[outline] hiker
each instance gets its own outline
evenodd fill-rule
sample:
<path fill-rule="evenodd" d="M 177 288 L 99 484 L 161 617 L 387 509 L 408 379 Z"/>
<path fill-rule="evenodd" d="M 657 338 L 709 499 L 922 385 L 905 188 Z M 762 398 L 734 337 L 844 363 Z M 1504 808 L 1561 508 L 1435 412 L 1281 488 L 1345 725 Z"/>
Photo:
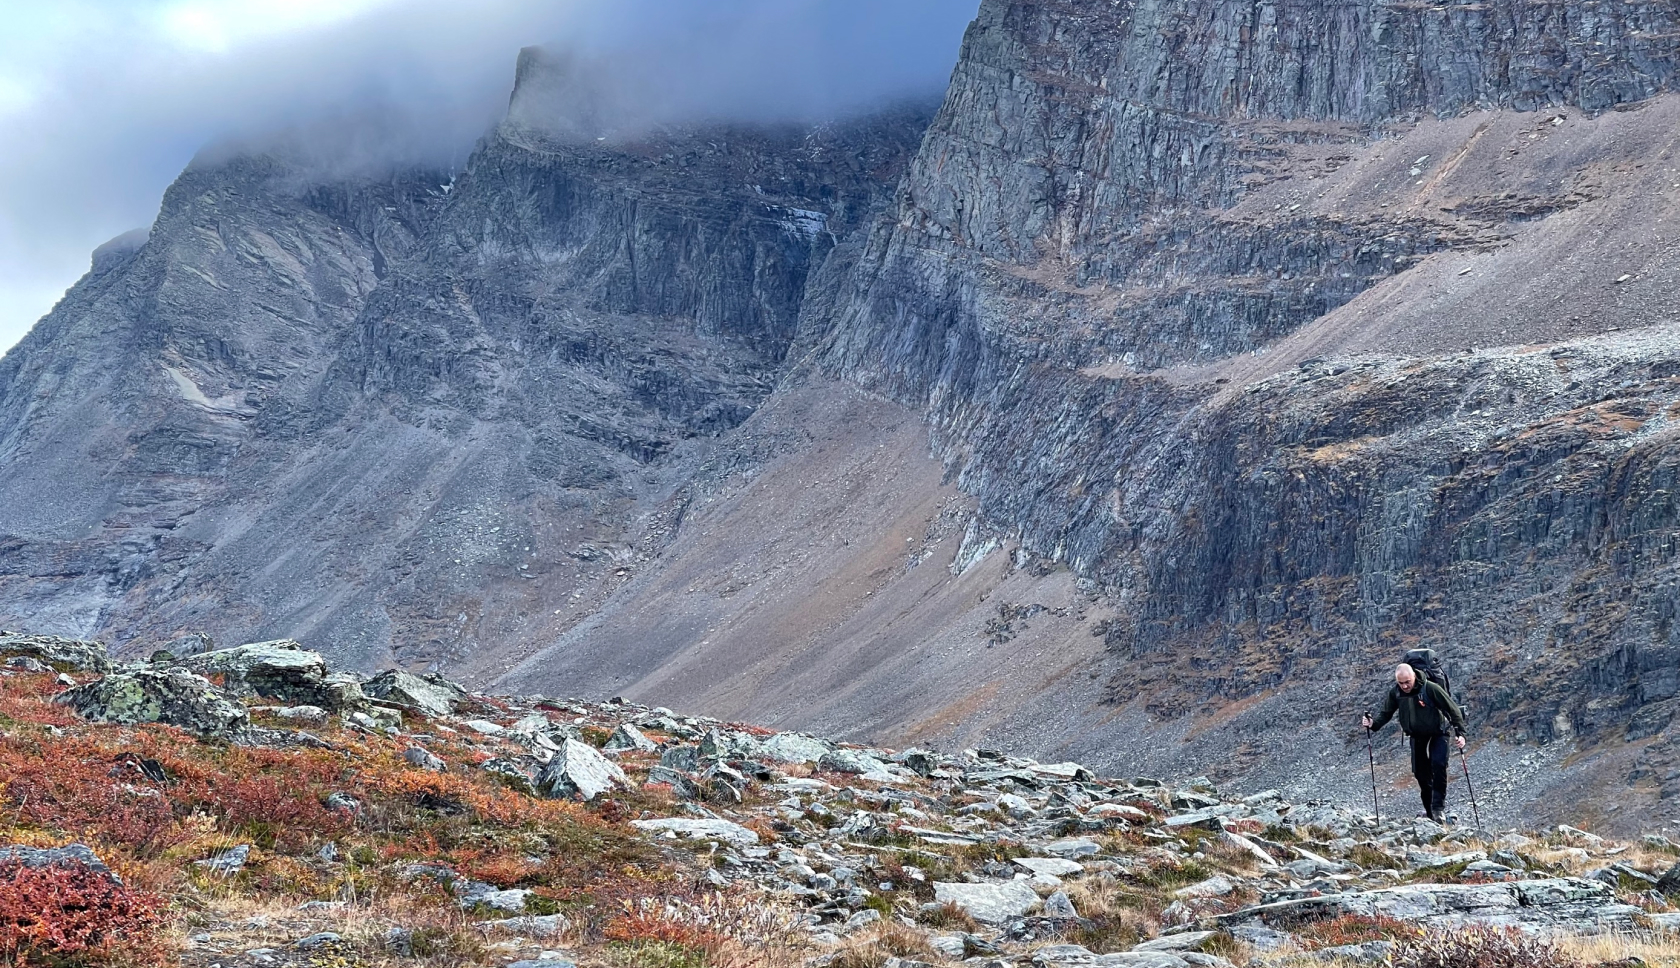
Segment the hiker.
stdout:
<path fill-rule="evenodd" d="M 1389 692 L 1375 720 L 1367 712 L 1362 718 L 1362 726 L 1373 731 L 1379 730 L 1397 714 L 1402 731 L 1410 738 L 1413 773 L 1419 785 L 1425 816 L 1438 823 L 1445 823 L 1445 804 L 1449 755 L 1447 729 L 1450 725 L 1460 751 L 1465 747 L 1465 721 L 1461 710 L 1447 691 L 1421 674 L 1410 665 L 1403 663 L 1395 669 L 1395 685 Z"/>

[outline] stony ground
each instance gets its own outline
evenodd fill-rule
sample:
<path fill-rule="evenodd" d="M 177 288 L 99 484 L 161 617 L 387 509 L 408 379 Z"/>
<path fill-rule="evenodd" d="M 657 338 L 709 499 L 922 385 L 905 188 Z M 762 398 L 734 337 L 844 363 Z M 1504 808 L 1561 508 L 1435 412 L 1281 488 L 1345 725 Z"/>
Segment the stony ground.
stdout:
<path fill-rule="evenodd" d="M 1522 832 L 1368 815 L 1349 803 L 1288 803 L 1277 791 L 1230 799 L 1203 779 L 1101 778 L 1077 763 L 1044 764 L 993 750 L 876 750 L 626 703 L 473 695 L 442 679 L 391 672 L 367 680 L 330 671 L 318 655 L 282 641 L 200 653 L 186 640 L 142 664 L 113 665 L 98 645 L 0 632 L 0 963 L 234 966 L 458 965 L 863 966 L 940 964 L 1218 968 L 1241 964 L 1381 963 L 1411 957 L 1419 944 L 1488 925 L 1551 941 L 1557 963 L 1679 963 L 1680 846 L 1658 836 L 1618 843 L 1572 827 Z"/>

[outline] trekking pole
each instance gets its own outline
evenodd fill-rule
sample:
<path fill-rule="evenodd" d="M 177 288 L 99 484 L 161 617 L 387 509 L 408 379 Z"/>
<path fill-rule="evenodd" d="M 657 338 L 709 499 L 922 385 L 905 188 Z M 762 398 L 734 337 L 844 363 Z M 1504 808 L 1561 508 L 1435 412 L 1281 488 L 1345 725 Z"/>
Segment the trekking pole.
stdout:
<path fill-rule="evenodd" d="M 1376 818 L 1376 825 L 1380 828 L 1381 824 L 1380 811 L 1378 800 L 1377 784 L 1374 766 L 1374 753 L 1371 734 L 1371 729 L 1366 727 L 1367 736 L 1368 758 L 1370 767 L 1373 795 L 1373 805 Z"/>
<path fill-rule="evenodd" d="M 1467 791 L 1471 800 L 1473 811 L 1478 829 L 1482 828 L 1479 816 L 1479 809 L 1477 805 L 1467 763 L 1467 750 L 1461 749 L 1460 756 L 1466 782 Z"/>

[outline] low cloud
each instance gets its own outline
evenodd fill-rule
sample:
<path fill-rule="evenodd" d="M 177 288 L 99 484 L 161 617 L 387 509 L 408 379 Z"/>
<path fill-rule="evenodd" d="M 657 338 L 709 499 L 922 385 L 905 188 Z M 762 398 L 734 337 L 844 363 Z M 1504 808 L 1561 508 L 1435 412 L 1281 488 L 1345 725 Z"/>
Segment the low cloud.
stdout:
<path fill-rule="evenodd" d="M 884 101 L 937 93 L 948 75 L 976 0 L 492 0 L 469 5 L 428 0 L 366 0 L 330 3 L 220 0 L 141 3 L 119 17 L 106 4 L 65 2 L 51 23 L 23 24 L 0 47 L 0 141 L 0 351 L 15 343 L 87 267 L 90 250 L 109 238 L 152 221 L 161 192 L 195 153 L 211 145 L 260 143 L 280 132 L 311 139 L 322 156 L 344 156 L 359 165 L 457 164 L 506 108 L 518 48 L 534 44 L 579 53 L 590 65 L 619 72 L 652 105 L 656 119 L 813 119 L 854 113 Z"/>

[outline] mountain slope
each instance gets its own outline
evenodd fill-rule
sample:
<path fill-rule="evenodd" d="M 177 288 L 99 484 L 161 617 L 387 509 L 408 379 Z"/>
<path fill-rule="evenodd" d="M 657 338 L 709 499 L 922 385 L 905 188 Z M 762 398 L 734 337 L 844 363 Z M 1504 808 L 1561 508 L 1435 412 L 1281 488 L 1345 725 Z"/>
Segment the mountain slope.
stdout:
<path fill-rule="evenodd" d="M 294 635 L 354 665 L 438 666 L 509 690 L 605 694 L 886 742 L 1005 743 L 1037 757 L 1075 756 L 1114 771 L 1187 771 L 1311 796 L 1357 789 L 1355 711 L 1371 703 L 1403 648 L 1441 648 L 1470 706 L 1496 812 L 1566 818 L 1649 807 L 1680 792 L 1668 727 L 1680 704 L 1674 553 L 1679 300 L 1676 3 L 1470 3 L 986 0 L 931 124 L 914 110 L 814 129 L 727 126 L 637 134 L 578 107 L 589 81 L 528 52 L 508 119 L 459 173 L 332 181 L 266 157 L 207 162 L 186 172 L 144 246 L 114 249 L 0 369 L 1 621 L 114 638 L 134 652 L 193 628 L 236 639 Z"/>
<path fill-rule="evenodd" d="M 1073 753 L 1113 767 L 1140 759 L 1273 782 L 1309 777 L 1324 790 L 1357 780 L 1322 770 L 1323 749 L 1352 750 L 1348 726 L 1405 647 L 1431 645 L 1450 655 L 1485 736 L 1519 761 L 1523 743 L 1588 740 L 1603 756 L 1575 767 L 1577 787 L 1656 794 L 1674 764 L 1664 730 L 1674 703 L 1673 439 L 1676 168 L 1673 6 L 1300 4 L 985 3 L 891 218 L 875 226 L 812 358 L 813 369 L 925 412 L 949 480 L 976 499 L 979 519 L 958 561 L 991 544 L 1031 572 L 1073 571 L 1078 607 L 1036 587 L 1008 604 L 965 602 L 966 625 L 896 581 L 910 602 L 894 652 L 929 657 L 956 627 L 970 648 L 985 644 L 985 623 L 1039 605 L 1090 616 L 1084 629 L 1029 632 L 1017 657 L 1061 656 L 1052 684 L 995 677 L 986 658 L 909 674 L 883 662 L 850 710 L 872 735 L 922 736 L 931 709 L 957 709 L 932 734 L 953 743 L 1038 735 L 1037 754 Z M 794 608 L 790 641 L 814 687 L 750 694 L 665 675 L 708 649 L 672 635 L 665 664 L 639 660 L 631 694 L 835 727 L 825 710 L 858 674 L 830 657 L 849 632 L 804 633 Z M 654 617 L 562 643 L 524 664 L 509 684 L 622 683 L 569 658 L 626 638 L 646 650 Z M 754 674 L 790 661 L 714 642 L 711 653 Z M 614 614 L 656 616 L 681 598 L 649 588 Z M 1533 774 L 1512 789 L 1519 804 L 1554 778 Z M 1107 642 L 1100 655 L 1080 643 L 1092 630 Z M 1088 695 L 1092 672 L 1104 683 L 1106 704 Z"/>

